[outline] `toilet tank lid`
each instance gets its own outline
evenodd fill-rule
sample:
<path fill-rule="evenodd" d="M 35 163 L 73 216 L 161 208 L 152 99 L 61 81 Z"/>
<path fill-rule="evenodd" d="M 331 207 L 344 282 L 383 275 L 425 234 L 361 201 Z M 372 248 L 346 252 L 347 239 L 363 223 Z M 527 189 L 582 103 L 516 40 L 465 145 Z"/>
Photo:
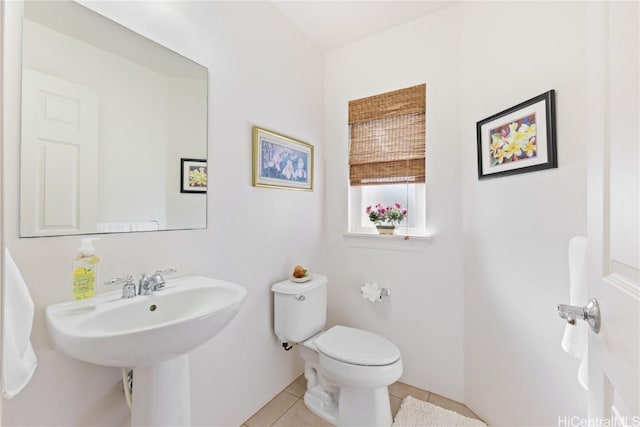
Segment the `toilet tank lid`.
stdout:
<path fill-rule="evenodd" d="M 367 331 L 338 325 L 333 327 L 318 337 L 315 341 L 316 348 L 322 353 L 327 356 L 340 361 L 356 365 L 373 366 L 381 366 L 391 364 L 400 359 L 400 351 L 394 344 L 383 337 Z"/>
<path fill-rule="evenodd" d="M 299 294 L 307 292 L 320 287 L 326 285 L 327 281 L 326 276 L 318 274 L 311 273 L 311 278 L 308 282 L 299 283 L 288 280 L 276 283 L 270 288 L 274 293 L 287 294 Z"/>

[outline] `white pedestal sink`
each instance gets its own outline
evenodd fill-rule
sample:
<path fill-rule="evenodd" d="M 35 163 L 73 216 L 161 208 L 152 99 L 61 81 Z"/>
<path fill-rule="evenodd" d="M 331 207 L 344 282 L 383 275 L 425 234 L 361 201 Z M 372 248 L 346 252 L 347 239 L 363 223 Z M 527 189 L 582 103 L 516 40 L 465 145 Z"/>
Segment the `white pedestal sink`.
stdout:
<path fill-rule="evenodd" d="M 138 296 L 128 299 L 120 299 L 120 290 L 98 295 L 96 310 L 82 310 L 82 302 L 68 302 L 50 305 L 46 309 L 46 319 L 50 334 L 56 349 L 74 358 L 99 365 L 134 368 L 134 393 L 132 399 L 132 425 L 157 426 L 161 425 L 190 426 L 189 352 L 214 336 L 234 317 L 244 302 L 246 290 L 237 284 L 215 279 L 197 276 L 167 280 L 166 288 L 148 296 Z"/>

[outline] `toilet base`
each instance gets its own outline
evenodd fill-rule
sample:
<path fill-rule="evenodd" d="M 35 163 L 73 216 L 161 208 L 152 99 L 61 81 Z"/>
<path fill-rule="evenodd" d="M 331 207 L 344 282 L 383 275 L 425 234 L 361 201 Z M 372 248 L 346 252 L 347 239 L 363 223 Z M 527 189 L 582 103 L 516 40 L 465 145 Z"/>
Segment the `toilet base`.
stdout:
<path fill-rule="evenodd" d="M 340 427 L 354 426 L 373 427 L 389 427 L 393 423 L 387 386 L 374 389 L 364 390 L 360 388 L 341 387 L 339 394 L 339 399 L 337 403 L 332 395 L 326 392 L 322 387 L 317 386 L 305 392 L 304 399 L 305 405 L 312 413 L 333 425 Z"/>
<path fill-rule="evenodd" d="M 338 427 L 349 426 L 388 427 L 392 425 L 392 418 L 388 390 L 388 386 L 371 389 L 340 387 L 338 419 L 336 424 Z"/>
<path fill-rule="evenodd" d="M 306 407 L 314 414 L 331 424 L 336 425 L 338 424 L 338 405 L 334 398 L 321 387 L 317 386 L 306 391 L 304 395 L 304 402 Z"/>

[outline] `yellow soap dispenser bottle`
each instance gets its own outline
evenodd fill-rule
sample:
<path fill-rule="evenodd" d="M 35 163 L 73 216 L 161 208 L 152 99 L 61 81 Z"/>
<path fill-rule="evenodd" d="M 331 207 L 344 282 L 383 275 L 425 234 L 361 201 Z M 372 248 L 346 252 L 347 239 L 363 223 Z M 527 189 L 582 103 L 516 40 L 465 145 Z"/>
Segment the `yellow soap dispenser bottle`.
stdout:
<path fill-rule="evenodd" d="M 73 271 L 73 300 L 78 301 L 78 309 L 87 310 L 95 309 L 95 293 L 97 281 L 97 267 L 100 260 L 96 255 L 96 251 L 92 243 L 93 240 L 98 240 L 98 238 L 84 238 L 80 240 L 82 245 L 77 249 Z"/>

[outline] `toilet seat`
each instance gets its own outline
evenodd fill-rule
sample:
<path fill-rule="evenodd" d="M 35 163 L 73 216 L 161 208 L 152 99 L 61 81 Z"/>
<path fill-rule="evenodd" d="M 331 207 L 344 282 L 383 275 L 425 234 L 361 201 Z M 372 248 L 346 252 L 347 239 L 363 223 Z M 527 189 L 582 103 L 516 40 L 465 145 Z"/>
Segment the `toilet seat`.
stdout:
<path fill-rule="evenodd" d="M 335 326 L 322 334 L 316 339 L 314 344 L 319 352 L 328 357 L 344 363 L 363 366 L 383 366 L 392 364 L 396 362 L 400 359 L 400 351 L 393 343 L 382 337 L 373 333 L 354 328 L 342 326 Z"/>

